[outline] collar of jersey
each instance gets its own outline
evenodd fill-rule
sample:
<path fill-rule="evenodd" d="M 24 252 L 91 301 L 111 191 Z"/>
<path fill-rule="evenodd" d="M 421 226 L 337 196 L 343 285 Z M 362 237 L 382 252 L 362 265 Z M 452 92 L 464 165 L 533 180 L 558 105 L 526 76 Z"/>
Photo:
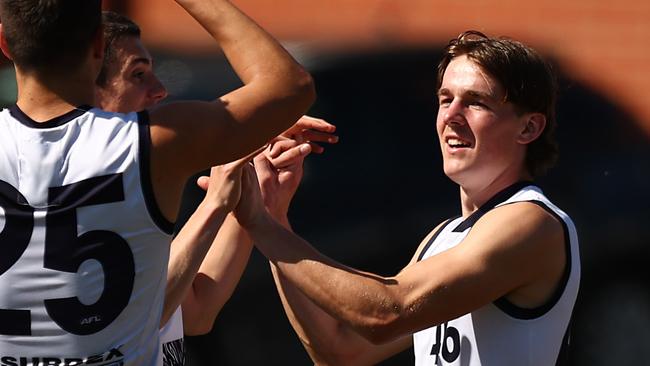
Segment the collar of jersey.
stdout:
<path fill-rule="evenodd" d="M 16 103 L 8 108 L 10 113 L 14 118 L 27 127 L 44 129 L 45 128 L 50 128 L 62 125 L 82 115 L 93 107 L 89 105 L 82 105 L 64 114 L 43 122 L 36 122 L 20 109 Z"/>
<path fill-rule="evenodd" d="M 468 217 L 460 223 L 457 227 L 453 229 L 453 232 L 462 232 L 470 228 L 486 213 L 500 203 L 502 203 L 524 187 L 535 184 L 531 181 L 519 181 L 509 186 L 496 194 Z"/>

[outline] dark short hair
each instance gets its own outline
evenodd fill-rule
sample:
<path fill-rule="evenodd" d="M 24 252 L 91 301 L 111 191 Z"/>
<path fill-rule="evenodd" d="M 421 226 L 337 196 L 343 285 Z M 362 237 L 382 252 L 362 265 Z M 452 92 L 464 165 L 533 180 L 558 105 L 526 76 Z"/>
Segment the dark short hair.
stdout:
<path fill-rule="evenodd" d="M 71 70 L 81 65 L 99 29 L 101 20 L 101 0 L 0 0 L 0 15 L 2 19 L 3 29 L 10 53 L 16 65 L 27 71 L 54 71 Z"/>
<path fill-rule="evenodd" d="M 121 39 L 125 37 L 134 37 L 139 38 L 141 34 L 141 30 L 137 24 L 127 17 L 112 11 L 104 11 L 102 14 L 102 19 L 105 47 L 103 64 L 95 84 L 101 86 L 105 86 L 107 81 L 108 74 L 107 76 L 109 66 L 116 62 L 115 44 Z"/>
<path fill-rule="evenodd" d="M 451 40 L 444 50 L 442 59 L 438 66 L 437 89 L 440 89 L 445 71 L 452 59 L 459 56 L 465 55 L 498 81 L 505 90 L 505 102 L 511 102 L 515 107 L 518 113 L 526 113 L 531 112 L 542 113 L 546 119 L 546 126 L 539 138 L 528 145 L 526 155 L 526 167 L 530 174 L 537 176 L 542 175 L 557 162 L 559 149 L 555 138 L 556 120 L 557 78 L 551 65 L 538 54 L 535 50 L 520 42 L 505 38 L 491 38 L 477 31 L 466 31 L 456 38 Z"/>

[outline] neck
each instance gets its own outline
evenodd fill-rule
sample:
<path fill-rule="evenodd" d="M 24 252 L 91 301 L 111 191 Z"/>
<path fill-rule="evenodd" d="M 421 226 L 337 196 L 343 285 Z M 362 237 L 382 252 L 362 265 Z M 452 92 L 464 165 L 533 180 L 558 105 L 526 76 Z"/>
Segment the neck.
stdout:
<path fill-rule="evenodd" d="M 497 178 L 482 185 L 475 187 L 460 186 L 460 193 L 462 213 L 463 217 L 467 217 L 470 215 L 498 193 L 508 187 L 520 181 L 528 180 L 532 180 L 532 177 L 524 169 L 518 174 L 502 175 L 497 177 Z"/>
<path fill-rule="evenodd" d="M 72 109 L 81 105 L 94 105 L 94 81 L 80 72 L 73 74 L 51 75 L 43 75 L 35 72 L 25 73 L 17 69 L 16 75 L 18 90 L 17 105 L 22 111 L 35 121 L 44 122 L 68 112 Z"/>

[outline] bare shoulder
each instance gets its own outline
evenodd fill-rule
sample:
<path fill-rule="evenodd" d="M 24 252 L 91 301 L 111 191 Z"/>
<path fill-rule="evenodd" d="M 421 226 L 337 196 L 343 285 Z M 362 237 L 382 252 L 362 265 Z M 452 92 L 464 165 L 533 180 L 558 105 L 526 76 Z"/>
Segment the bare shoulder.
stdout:
<path fill-rule="evenodd" d="M 563 274 L 566 263 L 566 241 L 562 224 L 557 218 L 542 207 L 532 202 L 518 202 L 496 207 L 478 220 L 460 246 L 465 246 L 478 263 L 484 264 L 491 268 L 497 269 L 500 273 L 518 278 L 517 283 L 512 283 L 510 288 L 515 291 L 508 294 L 521 292 L 526 294 L 526 298 L 517 302 L 523 305 L 533 305 L 542 302 L 555 287 Z"/>
<path fill-rule="evenodd" d="M 524 202 L 526 201 L 507 204 L 495 208 L 486 213 L 482 218 L 477 221 L 472 230 L 468 236 L 493 237 L 500 240 L 494 242 L 505 246 L 516 245 L 540 245 L 559 238 L 562 243 L 563 234 L 562 223 L 554 216 L 545 209 L 534 202 Z"/>

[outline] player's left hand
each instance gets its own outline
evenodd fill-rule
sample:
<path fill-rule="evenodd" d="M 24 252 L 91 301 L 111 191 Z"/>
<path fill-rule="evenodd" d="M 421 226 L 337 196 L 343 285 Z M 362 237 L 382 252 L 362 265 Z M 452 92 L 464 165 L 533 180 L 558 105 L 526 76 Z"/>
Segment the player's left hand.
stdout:
<path fill-rule="evenodd" d="M 277 219 L 286 216 L 291 201 L 299 185 L 303 175 L 303 163 L 304 159 L 312 150 L 312 145 L 301 142 L 302 138 L 292 139 L 284 139 L 280 138 L 274 142 L 254 159 L 255 167 L 259 181 L 262 197 L 267 210 Z"/>

